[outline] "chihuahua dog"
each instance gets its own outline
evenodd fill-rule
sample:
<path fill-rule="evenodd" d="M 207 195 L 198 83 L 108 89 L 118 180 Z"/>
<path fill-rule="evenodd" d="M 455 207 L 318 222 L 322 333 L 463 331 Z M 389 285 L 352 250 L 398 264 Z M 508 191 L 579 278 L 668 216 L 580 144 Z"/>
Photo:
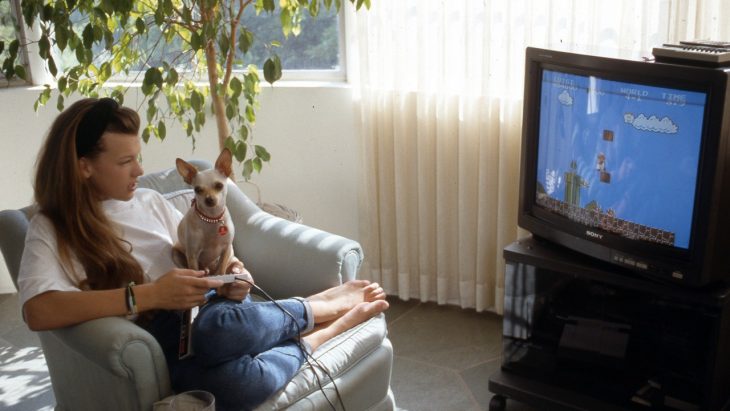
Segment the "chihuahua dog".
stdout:
<path fill-rule="evenodd" d="M 206 270 L 209 275 L 215 275 L 224 274 L 233 255 L 232 241 L 234 236 L 234 228 L 226 205 L 227 181 L 232 172 L 232 153 L 226 148 L 221 152 L 212 169 L 199 171 L 192 165 L 179 158 L 176 161 L 177 170 L 185 182 L 194 187 L 195 196 L 189 209 L 178 226 L 178 242 L 173 248 L 173 260 L 177 266 L 197 270 Z"/>

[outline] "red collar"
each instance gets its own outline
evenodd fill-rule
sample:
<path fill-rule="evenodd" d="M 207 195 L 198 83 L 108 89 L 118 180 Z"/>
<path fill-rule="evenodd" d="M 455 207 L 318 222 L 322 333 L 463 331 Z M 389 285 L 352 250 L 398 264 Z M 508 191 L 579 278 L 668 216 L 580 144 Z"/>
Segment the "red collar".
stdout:
<path fill-rule="evenodd" d="M 203 221 L 207 223 L 216 224 L 226 224 L 223 218 L 226 210 L 224 206 L 223 212 L 219 216 L 215 217 L 211 217 L 201 212 L 197 206 L 196 198 L 193 198 L 191 205 L 194 209 L 197 216 Z"/>

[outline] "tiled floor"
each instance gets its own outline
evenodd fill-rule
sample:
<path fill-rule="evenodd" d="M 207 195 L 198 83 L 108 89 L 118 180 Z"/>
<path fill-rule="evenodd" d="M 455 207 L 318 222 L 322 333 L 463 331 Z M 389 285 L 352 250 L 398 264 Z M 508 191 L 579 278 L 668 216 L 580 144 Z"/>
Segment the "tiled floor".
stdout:
<path fill-rule="evenodd" d="M 390 298 L 391 307 L 386 313 L 389 335 L 394 347 L 394 364 L 391 384 L 395 397 L 397 407 L 411 411 L 452 411 L 488 410 L 492 395 L 488 390 L 488 378 L 500 366 L 502 318 L 492 313 L 477 313 L 473 310 L 465 310 L 451 306 L 440 306 L 434 303 L 421 303 L 414 300 L 406 301 Z M 509 400 L 506 411 L 535 411 L 531 407 Z"/>
<path fill-rule="evenodd" d="M 0 296 L 0 409 L 10 411 L 21 411 L 52 410 L 55 403 L 50 381 L 37 335 L 27 329 L 21 318 L 18 303 L 17 294 L 5 294 Z"/>
<path fill-rule="evenodd" d="M 489 375 L 499 368 L 501 344 L 501 316 L 428 303 L 390 299 L 391 306 L 386 315 L 389 325 L 389 335 L 393 344 L 395 357 L 392 378 L 392 387 L 398 408 L 410 411 L 454 411 L 487 410 L 491 395 L 487 388 Z M 52 410 L 54 399 L 37 336 L 26 329 L 20 317 L 16 294 L 0 295 L 0 409 L 11 411 Z M 534 411 L 534 409 L 511 400 L 507 404 L 507 411 Z"/>

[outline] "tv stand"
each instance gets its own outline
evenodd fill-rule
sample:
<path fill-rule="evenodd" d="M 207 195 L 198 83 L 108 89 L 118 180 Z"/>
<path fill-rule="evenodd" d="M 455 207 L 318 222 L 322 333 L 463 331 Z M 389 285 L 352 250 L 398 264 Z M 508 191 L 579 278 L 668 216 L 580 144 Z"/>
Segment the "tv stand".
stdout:
<path fill-rule="evenodd" d="M 652 281 L 637 274 L 550 243 L 530 238 L 513 243 L 505 248 L 505 285 L 502 368 L 489 379 L 489 390 L 495 394 L 490 405 L 490 411 L 504 411 L 507 399 L 514 399 L 542 410 L 645 410 L 710 411 L 730 409 L 730 286 L 716 285 L 697 289 Z"/>

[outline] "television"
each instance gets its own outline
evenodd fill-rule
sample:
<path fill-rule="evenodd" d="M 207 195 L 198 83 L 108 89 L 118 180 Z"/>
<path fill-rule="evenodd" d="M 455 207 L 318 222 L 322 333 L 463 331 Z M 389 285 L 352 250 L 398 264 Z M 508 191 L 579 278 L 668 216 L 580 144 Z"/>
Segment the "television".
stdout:
<path fill-rule="evenodd" d="M 518 225 L 531 232 L 534 236 L 625 268 L 630 275 L 640 274 L 652 279 L 696 287 L 730 279 L 730 117 L 728 69 L 672 64 L 527 47 L 526 56 Z"/>

